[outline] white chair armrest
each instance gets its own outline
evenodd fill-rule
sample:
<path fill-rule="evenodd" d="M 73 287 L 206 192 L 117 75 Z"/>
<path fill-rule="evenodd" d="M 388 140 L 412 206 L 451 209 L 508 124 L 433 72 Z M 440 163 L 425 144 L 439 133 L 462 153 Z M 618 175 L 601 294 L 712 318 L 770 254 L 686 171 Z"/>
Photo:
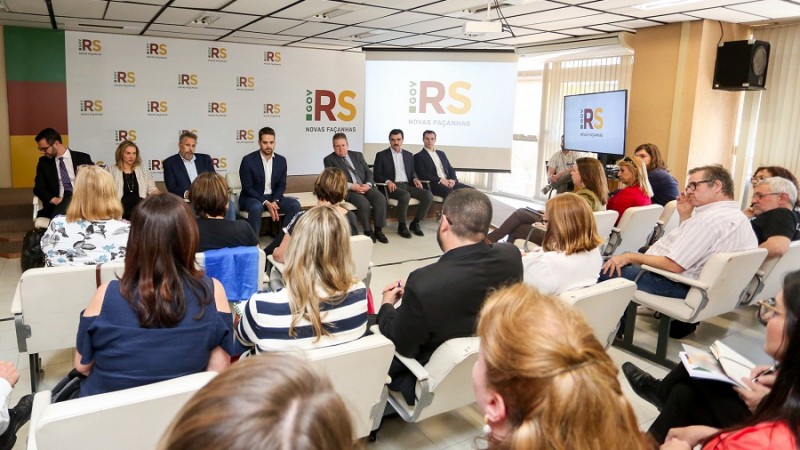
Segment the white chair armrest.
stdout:
<path fill-rule="evenodd" d="M 396 352 L 395 353 L 395 357 L 414 374 L 418 381 L 428 380 L 430 377 L 429 373 L 417 360 L 403 356 Z"/>
<path fill-rule="evenodd" d="M 12 316 L 17 314 L 21 314 L 22 312 L 20 293 L 20 284 L 18 283 L 12 300 L 10 312 Z"/>
<path fill-rule="evenodd" d="M 35 439 L 36 434 L 35 431 L 39 426 L 43 412 L 51 403 L 52 394 L 50 390 L 40 391 L 35 394 L 32 407 L 27 445 L 27 449 L 32 450 L 37 450 L 38 446 Z"/>
<path fill-rule="evenodd" d="M 658 274 L 672 281 L 688 285 L 688 286 L 698 288 L 704 290 L 708 290 L 710 287 L 710 285 L 701 281 L 678 274 L 646 265 L 642 265 L 642 269 Z"/>

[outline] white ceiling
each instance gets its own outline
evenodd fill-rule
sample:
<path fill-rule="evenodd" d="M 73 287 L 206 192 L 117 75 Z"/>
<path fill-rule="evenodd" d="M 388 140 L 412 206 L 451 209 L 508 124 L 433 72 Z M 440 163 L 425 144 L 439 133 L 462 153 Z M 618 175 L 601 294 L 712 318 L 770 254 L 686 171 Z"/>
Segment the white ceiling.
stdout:
<path fill-rule="evenodd" d="M 706 19 L 737 23 L 760 24 L 797 20 L 800 16 L 800 0 L 701 0 L 677 6 L 643 10 L 633 7 L 648 0 L 491 0 L 490 20 L 498 21 L 497 3 L 512 31 L 478 36 L 464 36 L 461 26 L 464 22 L 485 20 L 487 0 L 366 0 L 356 1 L 334 0 L 0 0 L 0 25 L 89 31 L 300 47 L 313 47 L 337 50 L 356 50 L 367 47 L 497 49 L 511 49 L 516 43 L 543 42 L 566 38 L 623 31 L 681 21 Z M 204 18 L 211 23 L 195 26 L 191 21 Z"/>

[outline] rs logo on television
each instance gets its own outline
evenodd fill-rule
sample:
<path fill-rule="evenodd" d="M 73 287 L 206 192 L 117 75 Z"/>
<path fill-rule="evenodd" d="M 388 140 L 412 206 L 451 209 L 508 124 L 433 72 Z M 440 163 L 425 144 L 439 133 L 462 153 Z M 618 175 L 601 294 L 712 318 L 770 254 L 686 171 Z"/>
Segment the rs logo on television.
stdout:
<path fill-rule="evenodd" d="M 462 115 L 468 113 L 471 108 L 471 101 L 467 93 L 471 89 L 471 84 L 465 81 L 456 81 L 446 86 L 442 83 L 437 81 L 425 80 L 418 83 L 413 81 L 409 81 L 409 112 L 423 114 L 428 113 L 445 114 L 445 110 L 452 114 Z"/>
<path fill-rule="evenodd" d="M 604 125 L 604 121 L 602 115 L 603 111 L 602 107 L 593 108 L 586 108 L 581 110 L 580 125 L 580 129 L 602 129 Z"/>
<path fill-rule="evenodd" d="M 347 90 L 343 90 L 338 93 L 328 90 L 307 90 L 306 99 L 306 121 L 321 121 L 323 113 L 328 121 L 337 121 L 337 120 L 349 122 L 356 118 L 357 112 L 356 106 L 351 102 L 356 96 L 355 91 Z"/>

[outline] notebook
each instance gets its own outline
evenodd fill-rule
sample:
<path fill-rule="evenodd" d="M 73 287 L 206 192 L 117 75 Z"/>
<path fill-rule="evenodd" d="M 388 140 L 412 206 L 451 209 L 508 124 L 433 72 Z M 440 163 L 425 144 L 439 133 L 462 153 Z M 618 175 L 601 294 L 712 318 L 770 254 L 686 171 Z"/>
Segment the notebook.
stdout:
<path fill-rule="evenodd" d="M 686 344 L 682 344 L 684 351 L 678 354 L 690 376 L 696 378 L 716 380 L 743 387 L 749 390 L 749 388 L 742 383 L 741 379 L 750 377 L 751 370 L 755 364 L 718 340 L 709 347 L 710 351 L 706 351 Z"/>

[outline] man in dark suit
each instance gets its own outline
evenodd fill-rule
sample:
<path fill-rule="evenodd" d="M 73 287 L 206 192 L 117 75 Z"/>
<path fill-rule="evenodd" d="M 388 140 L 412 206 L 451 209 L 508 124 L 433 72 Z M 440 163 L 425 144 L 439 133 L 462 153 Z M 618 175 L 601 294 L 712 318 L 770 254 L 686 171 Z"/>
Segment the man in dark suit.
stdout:
<path fill-rule="evenodd" d="M 429 182 L 433 194 L 445 198 L 454 190 L 471 187 L 458 181 L 455 171 L 449 162 L 444 152 L 440 150 L 435 150 L 436 134 L 433 130 L 427 130 L 423 132 L 423 140 L 424 148 L 414 155 L 414 165 L 418 176 L 423 180 Z"/>
<path fill-rule="evenodd" d="M 523 280 L 523 271 L 519 249 L 510 244 L 487 244 L 485 240 L 492 216 L 491 202 L 485 194 L 475 189 L 462 189 L 451 194 L 444 203 L 437 239 L 444 253 L 438 262 L 412 272 L 404 285 L 401 280 L 393 282 L 383 290 L 383 301 L 377 317 L 380 332 L 394 343 L 398 354 L 415 359 L 424 365 L 439 346 L 449 339 L 471 336 L 475 333 L 477 317 L 488 291 Z M 390 389 L 402 392 L 409 405 L 414 403 L 415 376 L 395 358 L 389 372 L 391 379 Z M 394 304 L 402 298 L 402 305 L 396 308 Z"/>
<path fill-rule="evenodd" d="M 386 224 L 386 199 L 374 186 L 374 178 L 361 152 L 350 152 L 347 139 L 345 133 L 336 133 L 333 137 L 333 144 L 334 152 L 325 157 L 323 161 L 325 167 L 337 167 L 344 171 L 348 178 L 348 194 L 345 200 L 357 207 L 356 215 L 363 226 L 365 235 L 370 236 L 373 240 L 388 244 L 388 239 L 381 230 Z M 370 224 L 370 205 L 373 209 L 375 228 L 373 232 Z"/>
<path fill-rule="evenodd" d="M 419 236 L 424 235 L 418 223 L 425 218 L 432 203 L 432 195 L 430 191 L 424 189 L 414 170 L 413 156 L 410 152 L 403 149 L 404 133 L 399 129 L 393 129 L 389 135 L 390 147 L 376 154 L 374 166 L 374 173 L 377 183 L 385 183 L 387 188 L 389 197 L 397 200 L 398 216 L 398 234 L 405 238 L 412 238 L 406 223 L 406 219 L 410 198 L 416 198 L 419 202 L 415 216 L 410 225 L 410 231 Z"/>
<path fill-rule="evenodd" d="M 284 157 L 275 153 L 275 131 L 269 127 L 265 127 L 259 130 L 259 150 L 246 155 L 242 160 L 239 170 L 242 188 L 239 200 L 240 210 L 248 212 L 248 222 L 258 236 L 260 230 L 263 211 L 269 211 L 272 221 L 278 221 L 280 212 L 284 214 L 282 225 L 287 225 L 300 209 L 300 204 L 295 198 L 283 196 L 286 188 L 287 170 L 287 163 Z M 268 175 L 270 182 L 265 183 Z"/>
<path fill-rule="evenodd" d="M 42 155 L 38 161 L 33 192 L 43 204 L 43 208 L 37 212 L 37 216 L 51 218 L 57 215 L 64 215 L 71 200 L 77 172 L 80 166 L 94 164 L 89 154 L 72 150 L 63 145 L 61 135 L 52 128 L 46 128 L 39 132 L 35 138 L 38 147 Z"/>
<path fill-rule="evenodd" d="M 163 162 L 165 184 L 168 191 L 183 198 L 188 198 L 189 187 L 199 173 L 215 172 L 213 161 L 209 155 L 196 152 L 197 135 L 189 131 L 185 131 L 180 135 L 178 146 L 179 153 L 166 158 Z M 224 219 L 231 220 L 236 220 L 236 205 L 231 200 Z"/>

